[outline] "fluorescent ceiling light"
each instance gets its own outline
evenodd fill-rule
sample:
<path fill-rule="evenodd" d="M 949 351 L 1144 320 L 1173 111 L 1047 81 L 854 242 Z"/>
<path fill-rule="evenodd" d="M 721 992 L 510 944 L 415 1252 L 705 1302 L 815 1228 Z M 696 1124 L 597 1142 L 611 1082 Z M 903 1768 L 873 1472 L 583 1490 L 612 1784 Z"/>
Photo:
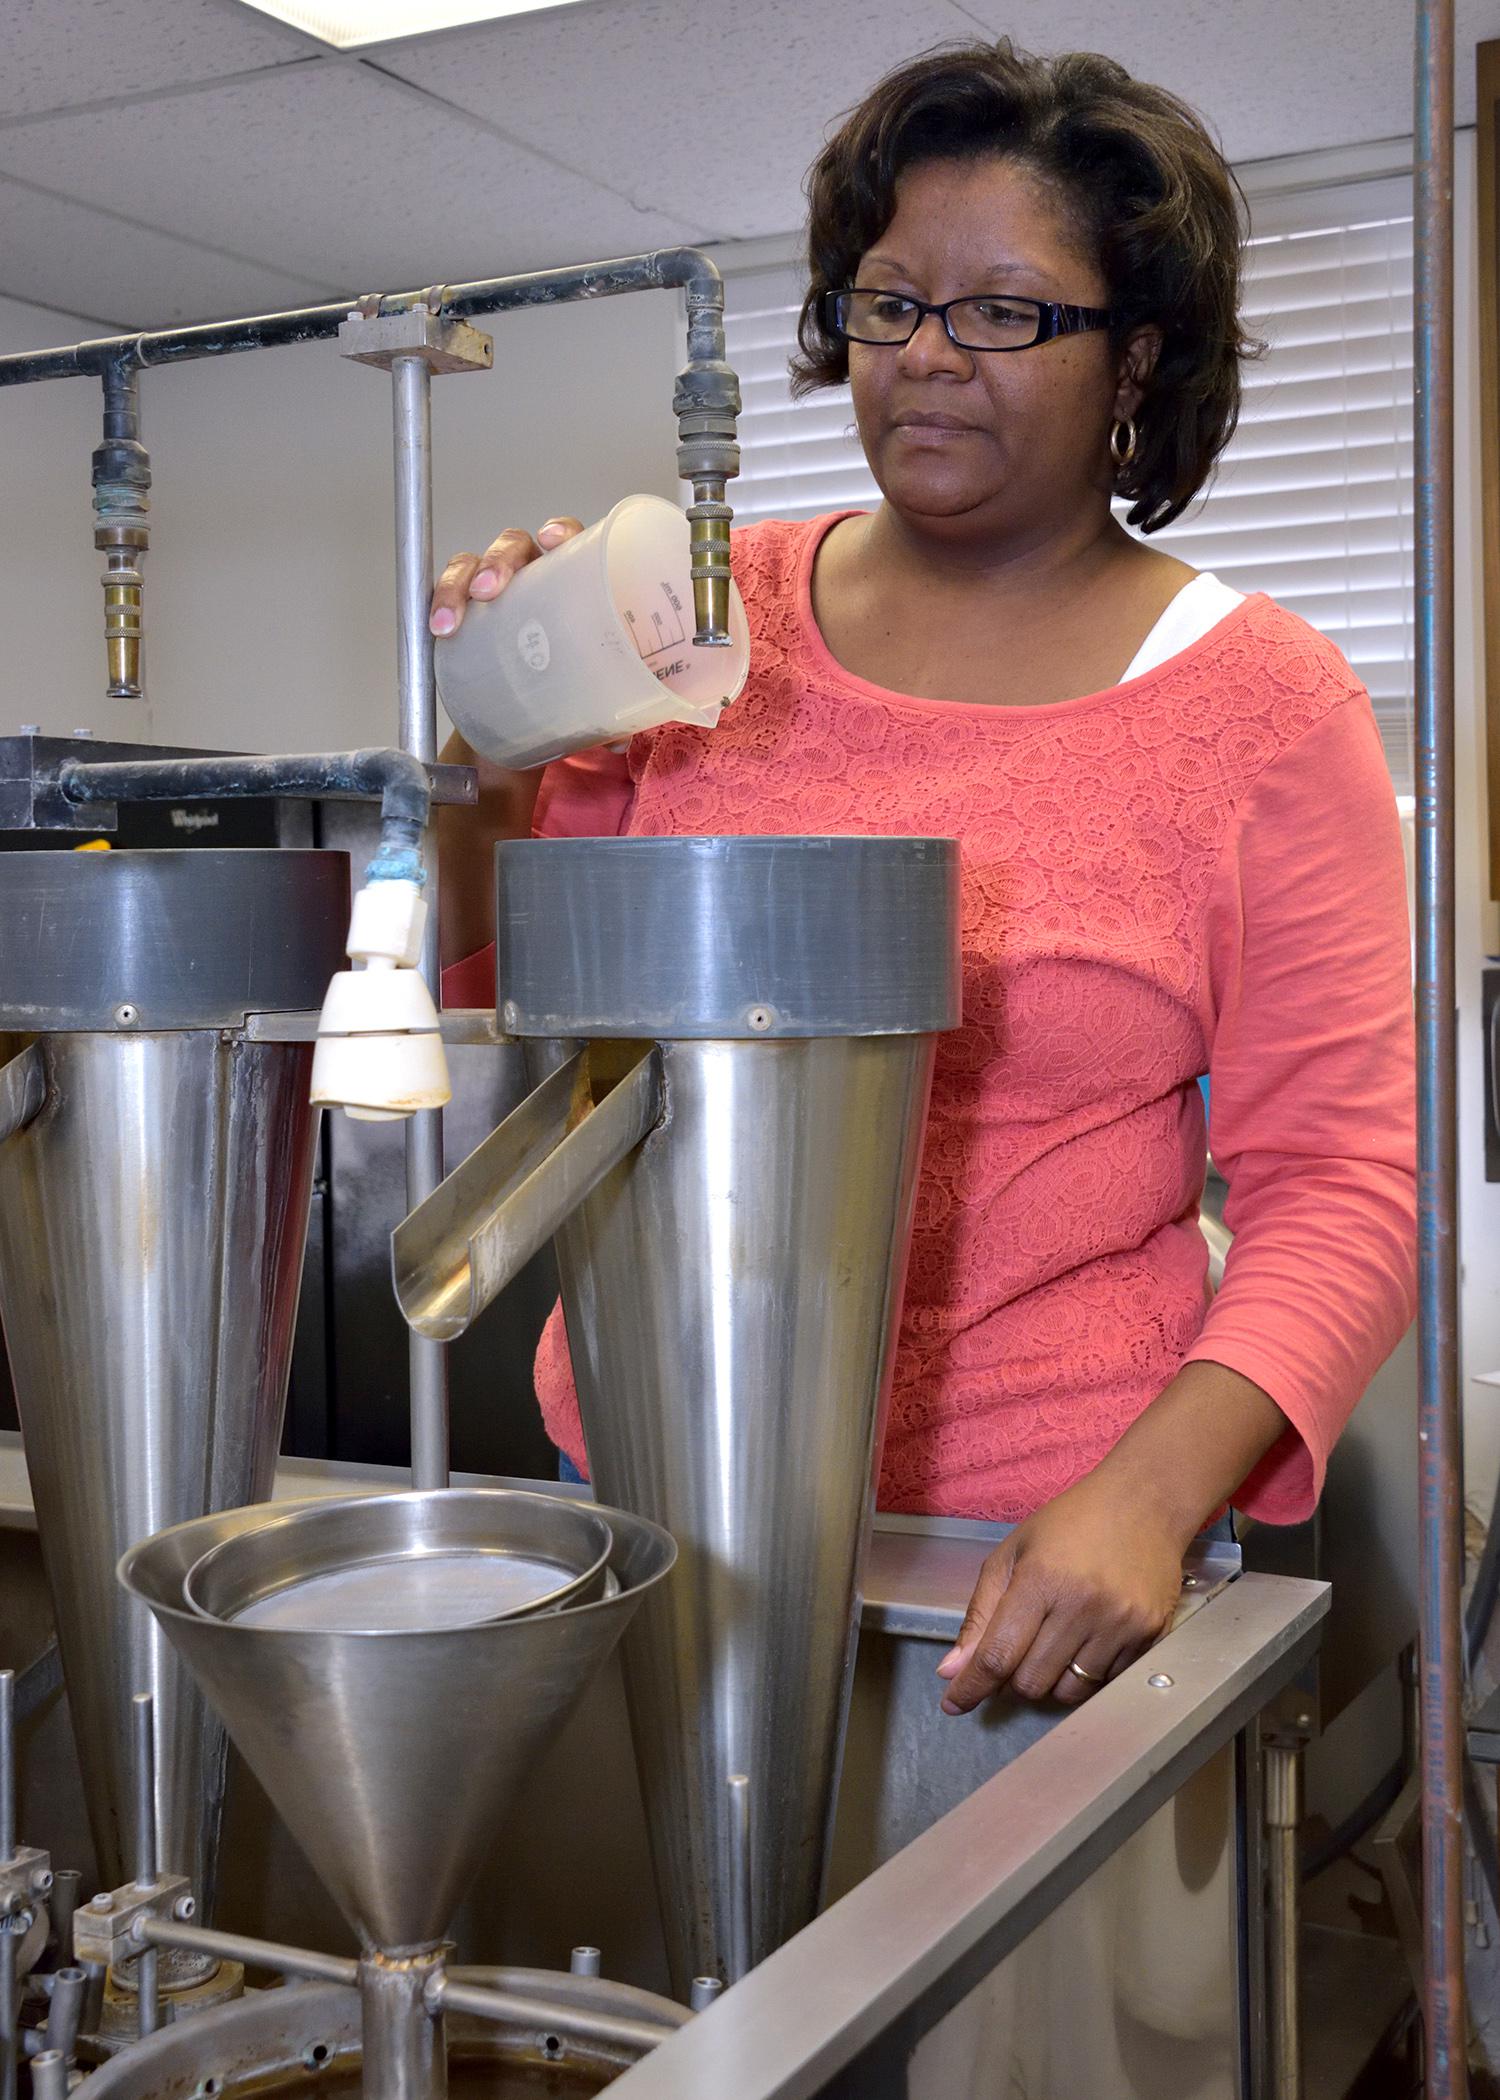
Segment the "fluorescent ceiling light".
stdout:
<path fill-rule="evenodd" d="M 566 4 L 572 0 L 307 0 L 242 0 L 245 4 L 307 33 L 335 49 L 344 50 L 470 24 L 485 22 Z"/>

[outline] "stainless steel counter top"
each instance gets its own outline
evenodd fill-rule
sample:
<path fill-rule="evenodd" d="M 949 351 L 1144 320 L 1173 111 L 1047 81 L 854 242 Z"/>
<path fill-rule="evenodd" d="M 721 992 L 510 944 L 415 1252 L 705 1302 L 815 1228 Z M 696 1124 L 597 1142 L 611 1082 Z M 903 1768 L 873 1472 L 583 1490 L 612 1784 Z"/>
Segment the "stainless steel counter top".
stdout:
<path fill-rule="evenodd" d="M 976 1520 L 881 1513 L 876 1518 L 864 1588 L 863 1626 L 871 1631 L 948 1643 L 957 1634 L 982 1558 L 1008 1527 Z M 400 1468 L 284 1457 L 277 1470 L 273 1500 L 288 1500 L 311 1495 L 353 1494 L 409 1486 L 409 1475 Z M 1198 1545 L 1186 1566 L 1183 1599 L 1175 1624 L 1181 1624 L 1240 1572 L 1239 1549 L 1226 1544 Z M 0 1432 L 0 1527 L 35 1531 L 36 1523 L 19 1435 Z M 454 1486 L 503 1486 L 568 1496 L 586 1495 L 586 1490 L 553 1482 L 454 1472 Z"/>

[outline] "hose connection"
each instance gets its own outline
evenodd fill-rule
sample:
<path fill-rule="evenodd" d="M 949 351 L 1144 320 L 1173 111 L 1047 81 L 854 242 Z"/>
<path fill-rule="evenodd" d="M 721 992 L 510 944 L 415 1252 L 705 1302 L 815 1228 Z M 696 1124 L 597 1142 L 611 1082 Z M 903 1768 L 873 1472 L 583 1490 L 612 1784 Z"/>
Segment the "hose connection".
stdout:
<path fill-rule="evenodd" d="M 107 559 L 104 573 L 107 697 L 134 699 L 143 696 L 143 563 L 149 542 L 148 510 L 151 479 L 149 456 L 140 439 L 139 372 L 122 358 L 110 362 L 103 371 L 104 412 L 102 441 L 92 455 L 93 506 L 95 514 L 94 545 Z"/>

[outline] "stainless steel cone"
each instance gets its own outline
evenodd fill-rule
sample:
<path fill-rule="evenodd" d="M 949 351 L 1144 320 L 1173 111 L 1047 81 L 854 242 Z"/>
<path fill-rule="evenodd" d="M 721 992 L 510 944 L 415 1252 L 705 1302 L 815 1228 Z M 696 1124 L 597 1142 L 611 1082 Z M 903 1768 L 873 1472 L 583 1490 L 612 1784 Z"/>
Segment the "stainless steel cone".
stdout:
<path fill-rule="evenodd" d="M 223 1540 L 264 1524 L 267 1512 L 251 1508 L 176 1526 L 132 1549 L 119 1566 L 123 1588 L 149 1607 L 223 1720 L 234 1742 L 364 1945 L 389 1951 L 427 1947 L 440 1939 L 536 1757 L 614 1646 L 643 1597 L 670 1570 L 676 1551 L 668 1535 L 637 1517 L 604 1511 L 616 1539 L 609 1563 L 621 1586 L 616 1594 L 549 1615 L 431 1632 L 353 1633 L 306 1631 L 211 1620 L 193 1613 L 182 1593 L 187 1574 L 200 1558 Z M 489 1510 L 496 1539 L 504 1539 L 507 1505 L 538 1499 L 504 1490 L 442 1490 L 426 1499 L 458 1511 Z"/>
<path fill-rule="evenodd" d="M 702 1972 L 734 1978 L 812 1919 L 823 1882 L 857 1631 L 858 1583 L 902 1291 L 937 1032 L 958 1022 L 957 853 L 949 842 L 917 839 L 689 838 L 509 843 L 498 848 L 497 974 L 500 1013 L 539 1076 L 567 1060 L 578 1037 L 658 1039 L 664 1112 L 641 1144 L 588 1193 L 556 1235 L 567 1329 L 596 1493 L 668 1527 L 683 1556 L 675 1582 L 646 1601 L 622 1652 L 675 1990 Z"/>
<path fill-rule="evenodd" d="M 120 1553 L 164 1524 L 268 1495 L 279 1441 L 300 1282 L 318 1124 L 307 1098 L 311 1046 L 248 1041 L 246 1012 L 315 1004 L 340 958 L 348 905 L 347 861 L 331 853 L 241 851 L 0 854 L 0 1027 L 47 1030 L 0 1075 L 0 1306 L 100 1873 L 110 1887 L 130 1871 L 131 1695 L 154 1694 L 160 1845 L 165 1868 L 191 1876 L 200 1907 L 209 1909 L 224 1760 L 224 1737 L 152 1621 L 113 1580 Z"/>
<path fill-rule="evenodd" d="M 672 1123 L 577 1211 L 557 1239 L 565 1311 L 596 1494 L 668 1525 L 682 1550 L 678 1579 L 645 1607 L 626 1645 L 627 1685 L 676 1990 L 701 1973 L 735 1976 L 809 1922 L 819 1904 L 857 1629 L 857 1589 L 907 1249 L 932 1052 L 930 1037 L 768 1043 L 670 1044 L 664 1050 Z M 744 1834 L 729 1780 L 748 1778 L 749 1830 Z"/>

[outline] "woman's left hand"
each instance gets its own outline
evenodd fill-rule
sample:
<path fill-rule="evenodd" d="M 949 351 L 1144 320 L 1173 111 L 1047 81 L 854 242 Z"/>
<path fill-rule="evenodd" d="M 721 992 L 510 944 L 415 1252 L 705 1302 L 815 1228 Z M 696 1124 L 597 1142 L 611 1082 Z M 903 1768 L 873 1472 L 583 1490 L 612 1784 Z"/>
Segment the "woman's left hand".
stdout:
<path fill-rule="evenodd" d="M 1077 1483 L 1023 1522 L 986 1558 L 955 1646 L 937 1668 L 949 1682 L 941 1709 L 950 1714 L 969 1712 L 1006 1684 L 1023 1698 L 1077 1703 L 1135 1660 L 1167 1628 L 1180 1595 L 1183 1556 L 1192 1534 L 1183 1535 L 1180 1523 L 1130 1495 L 1102 1469 Z"/>

